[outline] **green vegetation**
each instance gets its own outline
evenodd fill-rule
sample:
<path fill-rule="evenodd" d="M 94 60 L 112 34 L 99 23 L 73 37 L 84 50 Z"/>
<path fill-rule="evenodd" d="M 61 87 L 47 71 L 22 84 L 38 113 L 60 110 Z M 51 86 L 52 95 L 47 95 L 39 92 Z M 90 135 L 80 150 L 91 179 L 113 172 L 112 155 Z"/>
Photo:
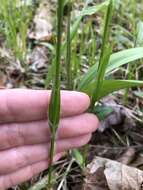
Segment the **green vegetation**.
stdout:
<path fill-rule="evenodd" d="M 67 89 L 72 89 L 71 87 L 73 86 L 80 91 L 87 93 L 91 98 L 91 106 L 90 111 L 93 112 L 95 111 L 95 103 L 105 96 L 121 89 L 133 87 L 138 86 L 143 86 L 143 81 L 137 80 L 131 80 L 130 76 L 127 80 L 121 79 L 115 80 L 112 74 L 114 70 L 116 70 L 120 67 L 128 63 L 129 71 L 130 73 L 130 63 L 136 60 L 143 58 L 143 47 L 136 47 L 121 51 L 112 54 L 112 48 L 113 44 L 110 40 L 111 30 L 111 22 L 113 18 L 113 10 L 116 3 L 114 0 L 106 0 L 106 1 L 96 6 L 88 7 L 86 4 L 83 9 L 80 13 L 78 17 L 73 20 L 75 20 L 73 24 L 71 22 L 71 4 L 70 0 L 67 5 L 67 21 L 68 19 L 67 26 L 67 38 L 66 38 L 62 48 L 62 52 L 63 56 L 66 55 L 65 63 L 67 66 L 66 74 L 67 72 Z M 82 40 L 78 42 L 80 47 L 79 57 L 77 61 L 75 59 L 75 53 L 73 56 L 71 50 L 76 47 L 74 39 L 77 40 L 76 36 L 78 35 L 78 31 L 81 21 L 84 16 L 94 15 L 98 11 L 103 11 L 104 17 L 104 21 L 102 25 L 101 45 L 99 53 L 99 58 L 95 61 L 94 58 L 95 52 L 92 52 L 92 61 L 89 57 L 92 63 L 88 62 L 89 70 L 81 77 L 73 76 L 72 73 L 73 69 L 75 71 L 76 75 L 81 70 L 82 62 L 82 57 L 85 53 L 84 48 L 85 43 L 84 42 L 85 38 L 84 33 L 87 29 L 90 34 L 92 32 L 89 30 L 91 22 L 86 23 L 87 26 L 83 26 L 83 32 L 79 38 Z M 76 159 L 78 164 L 82 167 L 85 161 L 77 150 L 74 150 L 73 154 Z M 92 48 L 94 42 L 96 45 L 96 38 L 90 45 L 89 49 L 95 51 L 95 48 Z M 59 64 L 51 66 L 54 67 L 49 71 L 52 72 L 58 68 Z M 78 81 L 78 85 L 72 83 L 72 78 L 74 81 Z M 75 69 L 74 68 L 74 64 L 78 64 Z M 72 68 L 70 67 L 72 62 Z M 77 72 L 76 69 L 80 69 Z M 66 51 L 64 50 L 67 46 Z M 59 99 L 57 102 L 59 103 Z M 57 129 L 57 122 L 56 127 Z"/>
<path fill-rule="evenodd" d="M 32 16 L 32 8 L 28 5 L 27 5 L 26 1 L 21 2 L 21 0 L 0 0 L 0 5 L 1 3 L 0 10 L 0 21 L 2 28 L 1 27 L 2 32 L 5 36 L 6 40 L 6 46 L 11 49 L 13 54 L 18 61 L 20 61 L 22 67 L 25 67 L 25 64 L 24 64 L 26 56 L 27 51 L 27 47 L 26 42 L 28 29 Z"/>
<path fill-rule="evenodd" d="M 44 69 L 44 77 L 39 76 L 38 81 L 43 80 L 42 88 L 49 89 L 52 87 L 51 100 L 48 112 L 48 122 L 51 133 L 51 145 L 49 153 L 49 159 L 48 180 L 49 188 L 51 188 L 52 184 L 54 147 L 55 138 L 59 123 L 60 115 L 60 89 L 75 90 L 87 93 L 91 99 L 91 108 L 88 110 L 98 115 L 102 121 L 104 118 L 101 112 L 108 113 L 113 111 L 109 109 L 98 107 L 98 103 L 103 97 L 121 90 L 122 94 L 122 98 L 121 102 L 127 106 L 129 105 L 129 92 L 131 88 L 132 95 L 139 98 L 143 97 L 142 89 L 143 83 L 143 71 L 142 67 L 143 53 L 143 5 L 143 0 L 105 0 L 100 3 L 96 3 L 96 1 L 88 1 L 56 0 L 57 12 L 56 22 L 57 26 L 54 32 L 52 41 L 38 42 L 34 43 L 47 48 L 48 53 L 50 51 L 47 67 L 46 65 L 47 73 Z M 20 62 L 22 67 L 29 69 L 26 61 L 26 57 L 28 49 L 27 43 L 27 32 L 33 15 L 32 7 L 25 4 L 21 4 L 19 0 L 0 0 L 0 24 L 1 28 L 0 32 L 4 39 L 4 46 L 10 49 L 13 54 Z M 81 170 L 85 167 L 85 159 L 79 150 L 74 150 L 68 155 L 70 158 L 70 163 L 65 173 L 61 176 L 59 178 L 65 179 L 74 161 L 78 164 Z M 38 186 L 37 190 L 43 189 L 47 183 L 47 179 Z M 28 72 L 26 81 L 30 81 Z M 61 190 L 62 179 L 58 190 Z M 56 16 L 56 9 L 54 9 L 54 13 Z M 33 186 L 30 190 L 34 190 Z M 142 112 L 142 109 L 138 110 Z"/>
<path fill-rule="evenodd" d="M 60 74 L 61 56 L 61 49 L 62 31 L 63 12 L 63 8 L 64 2 L 63 0 L 58 0 L 57 5 L 57 41 L 56 50 L 55 69 L 53 81 L 53 88 L 52 90 L 50 103 L 48 113 L 48 121 L 51 133 L 51 144 L 49 154 L 49 172 L 48 181 L 49 189 L 51 188 L 52 182 L 52 169 L 54 153 L 55 147 L 54 149 L 56 134 L 58 128 L 60 117 Z"/>
<path fill-rule="evenodd" d="M 110 58 L 111 50 L 112 50 L 109 44 L 110 25 L 111 23 L 113 7 L 113 0 L 110 0 L 109 3 L 106 14 L 105 19 L 104 28 L 101 47 L 101 51 L 100 55 L 98 68 L 97 71 L 97 76 L 95 76 L 96 80 L 95 90 L 93 92 L 91 102 L 91 111 L 93 110 L 96 102 L 99 98 L 100 92 L 102 88 L 104 77 L 106 71 L 106 67 L 108 63 Z"/>

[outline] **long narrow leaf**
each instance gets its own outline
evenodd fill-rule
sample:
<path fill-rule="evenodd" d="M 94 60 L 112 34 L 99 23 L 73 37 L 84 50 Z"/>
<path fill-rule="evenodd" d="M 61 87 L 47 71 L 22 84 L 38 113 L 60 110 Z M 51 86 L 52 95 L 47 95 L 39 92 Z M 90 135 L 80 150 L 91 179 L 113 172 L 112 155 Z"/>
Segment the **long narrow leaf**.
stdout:
<path fill-rule="evenodd" d="M 99 66 L 99 69 L 97 73 L 97 78 L 95 74 L 96 84 L 96 85 L 93 92 L 91 103 L 94 108 L 94 106 L 95 102 L 100 98 L 98 98 L 100 95 L 100 91 L 101 91 L 104 80 L 105 70 L 106 72 L 106 67 L 108 63 L 110 56 L 111 50 L 110 48 L 106 48 L 104 52 L 104 55 L 102 59 L 102 64 L 100 68 Z"/>
<path fill-rule="evenodd" d="M 143 48 L 141 47 L 137 47 L 139 48 L 133 48 L 125 50 L 115 53 L 112 54 L 110 58 L 109 64 L 107 66 L 106 72 L 106 76 L 109 76 L 114 69 L 116 69 L 128 63 L 130 63 L 131 64 L 132 62 L 137 60 L 143 58 Z M 84 85 L 86 85 L 90 82 L 94 80 L 96 75 L 97 75 L 97 65 L 93 65 L 83 77 L 82 77 L 78 87 L 78 90 L 82 90 L 83 87 L 84 89 Z"/>
<path fill-rule="evenodd" d="M 122 89 L 133 87 L 139 86 L 143 86 L 143 81 L 133 80 L 104 80 L 102 87 L 102 90 L 101 88 L 100 93 L 98 97 L 98 100 L 103 97 L 106 96 L 111 93 Z M 86 93 L 91 97 L 96 85 L 96 82 L 93 82 L 85 86 L 82 90 L 82 91 Z"/>
<path fill-rule="evenodd" d="M 107 65 L 109 61 L 111 52 L 111 49 L 109 45 L 109 41 L 110 27 L 110 23 L 112 18 L 113 6 L 113 0 L 110 0 L 109 3 L 107 10 L 105 19 L 103 35 L 102 40 L 101 52 L 99 62 L 98 70 L 97 75 L 97 79 L 95 76 L 96 82 L 97 80 L 97 85 L 95 87 L 95 91 L 93 93 L 91 100 L 91 111 L 94 107 L 94 105 L 98 99 L 99 93 L 100 95 L 100 89 L 102 88 L 102 84 L 104 79 L 105 74 Z M 97 93 L 94 93 L 95 92 Z"/>
<path fill-rule="evenodd" d="M 67 17 L 67 41 L 66 45 L 67 43 L 66 47 L 67 45 L 66 52 L 66 66 L 67 82 L 67 88 L 68 90 L 72 89 L 72 74 L 71 70 L 72 72 L 71 67 L 71 42 L 70 38 L 71 32 L 70 34 L 71 20 L 71 14 L 72 4 L 70 0 L 69 0 L 67 6 L 68 6 L 67 11 L 68 12 Z"/>
<path fill-rule="evenodd" d="M 60 117 L 60 69 L 61 51 L 61 46 L 62 30 L 62 26 L 63 10 L 63 6 L 64 0 L 58 0 L 58 5 L 57 16 L 58 20 L 57 29 L 57 39 L 56 54 L 55 67 L 53 79 L 53 86 L 52 91 L 51 98 L 49 106 L 49 110 L 48 114 L 49 124 L 51 132 L 56 132 L 56 128 L 57 129 Z"/>
<path fill-rule="evenodd" d="M 85 16 L 89 16 L 94 14 L 99 11 L 104 9 L 105 8 L 109 5 L 109 0 L 106 0 L 106 1 L 98 5 L 93 6 L 89 7 L 87 7 L 87 8 L 82 10 L 80 14 L 80 16 L 83 16 L 81 17 Z"/>
<path fill-rule="evenodd" d="M 143 98 L 143 92 L 139 91 L 134 91 L 134 93 L 133 91 L 134 95 L 140 98 Z"/>
<path fill-rule="evenodd" d="M 139 47 L 137 48 L 133 48 L 125 50 L 112 54 L 109 64 L 107 68 L 106 73 L 108 75 L 115 69 L 119 68 L 119 67 L 136 60 L 143 58 L 143 47 Z"/>
<path fill-rule="evenodd" d="M 139 46 L 143 46 L 143 21 L 139 21 L 137 25 L 137 34 L 136 45 Z"/>

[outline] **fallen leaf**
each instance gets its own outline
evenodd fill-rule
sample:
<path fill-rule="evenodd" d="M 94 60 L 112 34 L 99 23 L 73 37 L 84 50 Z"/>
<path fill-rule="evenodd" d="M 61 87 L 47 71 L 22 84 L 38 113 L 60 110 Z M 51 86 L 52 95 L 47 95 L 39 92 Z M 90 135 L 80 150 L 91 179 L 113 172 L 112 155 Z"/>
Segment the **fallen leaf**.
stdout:
<path fill-rule="evenodd" d="M 84 185 L 83 186 L 83 190 L 108 190 L 142 190 L 143 178 L 143 171 L 137 169 L 123 164 L 116 161 L 113 161 L 105 158 L 97 157 L 87 166 L 87 172 Z M 99 181 L 103 181 L 102 182 L 100 185 Z M 97 177 L 98 175 L 98 179 L 97 181 Z M 100 180 L 99 178 L 100 176 Z"/>
<path fill-rule="evenodd" d="M 136 152 L 135 148 L 132 148 L 132 147 L 128 149 L 124 152 L 125 153 L 121 155 L 120 158 L 119 157 L 117 161 L 121 162 L 122 164 L 126 164 L 127 165 L 131 163 L 135 158 L 136 156 Z"/>
<path fill-rule="evenodd" d="M 29 39 L 34 39 L 40 41 L 49 41 L 51 39 L 52 35 L 52 31 L 53 27 L 51 23 L 52 23 L 51 18 L 52 18 L 50 8 L 51 10 L 50 5 L 50 3 L 48 1 L 44 0 L 42 0 L 40 3 L 39 7 L 36 12 L 33 22 L 34 22 L 34 30 L 29 33 L 28 35 Z"/>
<path fill-rule="evenodd" d="M 48 52 L 46 47 L 42 46 L 36 46 L 33 50 L 31 54 L 29 55 L 28 60 L 30 66 L 30 70 L 35 71 L 33 72 L 37 72 L 42 69 L 46 67 L 46 64 L 48 60 L 47 53 Z"/>
<path fill-rule="evenodd" d="M 99 131 L 102 132 L 103 132 L 108 128 L 112 126 L 117 126 L 122 125 L 122 128 L 124 131 L 132 128 L 136 126 L 135 120 L 133 119 L 133 115 L 132 110 L 129 109 L 123 106 L 118 104 L 113 97 L 114 96 L 108 96 L 102 100 L 102 105 L 106 107 L 110 107 L 113 111 L 103 120 L 100 123 Z"/>

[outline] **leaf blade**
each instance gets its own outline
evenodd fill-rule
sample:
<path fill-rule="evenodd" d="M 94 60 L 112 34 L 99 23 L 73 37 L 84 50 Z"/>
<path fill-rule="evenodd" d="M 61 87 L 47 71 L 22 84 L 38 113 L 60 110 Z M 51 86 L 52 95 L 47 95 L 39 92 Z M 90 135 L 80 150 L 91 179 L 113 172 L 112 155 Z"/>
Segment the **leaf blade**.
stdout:
<path fill-rule="evenodd" d="M 101 91 L 100 92 L 98 99 L 99 101 L 99 99 L 104 97 L 111 93 L 122 89 L 138 86 L 143 86 L 143 81 L 133 80 L 104 80 Z M 95 88 L 96 82 L 93 82 L 89 84 L 85 87 L 84 88 L 83 90 L 82 88 L 82 92 L 84 92 L 88 94 L 90 96 L 91 96 Z"/>
<path fill-rule="evenodd" d="M 110 75 L 113 70 L 122 66 L 128 63 L 131 64 L 132 62 L 137 60 L 143 58 L 143 48 L 141 47 L 137 47 L 139 48 L 133 48 L 125 50 L 115 53 L 112 54 L 110 58 L 109 64 L 107 66 L 106 73 L 106 77 Z M 97 74 L 97 64 L 96 64 L 89 68 L 89 69 L 86 74 L 83 75 L 78 86 L 78 90 L 82 90 L 84 87 L 84 85 L 86 85 L 92 81 L 93 81 L 95 77 Z M 121 57 L 123 58 L 121 61 Z"/>

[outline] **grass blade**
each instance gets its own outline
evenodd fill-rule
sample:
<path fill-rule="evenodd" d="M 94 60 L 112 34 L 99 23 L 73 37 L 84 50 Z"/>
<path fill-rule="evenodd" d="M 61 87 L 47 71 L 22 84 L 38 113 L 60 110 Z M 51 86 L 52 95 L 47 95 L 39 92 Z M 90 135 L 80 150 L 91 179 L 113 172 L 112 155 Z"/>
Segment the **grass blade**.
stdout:
<path fill-rule="evenodd" d="M 71 64 L 71 42 L 70 38 L 71 34 L 70 32 L 71 28 L 70 25 L 71 27 L 71 13 L 72 5 L 70 0 L 69 1 L 67 6 L 67 13 L 68 11 L 67 16 L 67 41 L 66 45 L 67 43 L 66 58 L 66 62 L 67 78 L 67 88 L 68 90 L 72 89 L 72 79 Z"/>
<path fill-rule="evenodd" d="M 101 97 L 102 98 L 113 92 L 123 89 L 133 87 L 139 86 L 143 86 L 143 81 L 133 80 L 104 80 L 103 83 L 102 87 L 100 91 L 100 93 L 98 97 L 98 101 Z M 82 91 L 86 93 L 91 97 L 94 91 L 95 87 L 97 83 L 95 82 L 93 82 L 84 87 L 84 89 Z"/>
<path fill-rule="evenodd" d="M 125 50 L 115 53 L 114 53 L 110 56 L 110 60 L 108 65 L 107 66 L 105 76 L 109 76 L 115 69 L 117 69 L 122 66 L 128 63 L 132 63 L 132 62 L 137 60 L 143 58 L 143 48 L 141 47 L 137 47 L 139 48 L 133 48 Z M 96 64 L 92 66 L 88 71 L 81 79 L 80 83 L 78 87 L 79 90 L 83 90 L 81 89 L 85 87 L 83 86 L 86 85 L 92 81 L 96 79 L 95 78 L 97 74 L 97 68 L 98 70 L 97 64 Z"/>
<path fill-rule="evenodd" d="M 101 53 L 100 56 L 98 69 L 97 76 L 97 85 L 95 87 L 95 91 L 93 93 L 91 101 L 91 105 L 90 109 L 93 110 L 95 103 L 97 101 L 100 91 L 100 87 L 101 89 L 102 85 L 103 82 L 106 69 L 106 67 L 109 61 L 111 49 L 108 47 L 111 47 L 107 44 L 109 44 L 109 34 L 110 24 L 112 17 L 113 6 L 113 2 L 114 1 L 110 0 L 109 3 L 106 14 L 105 21 L 103 36 L 102 41 Z"/>
<path fill-rule="evenodd" d="M 125 50 L 112 54 L 111 59 L 110 57 L 110 61 L 107 67 L 106 74 L 107 75 L 108 75 L 115 69 L 119 68 L 119 67 L 124 65 L 128 63 L 130 63 L 136 60 L 143 58 L 143 47 L 136 47 L 138 48 L 133 48 Z"/>
<path fill-rule="evenodd" d="M 141 46 L 143 46 L 143 21 L 139 21 L 137 25 L 137 34 L 136 45 Z"/>

